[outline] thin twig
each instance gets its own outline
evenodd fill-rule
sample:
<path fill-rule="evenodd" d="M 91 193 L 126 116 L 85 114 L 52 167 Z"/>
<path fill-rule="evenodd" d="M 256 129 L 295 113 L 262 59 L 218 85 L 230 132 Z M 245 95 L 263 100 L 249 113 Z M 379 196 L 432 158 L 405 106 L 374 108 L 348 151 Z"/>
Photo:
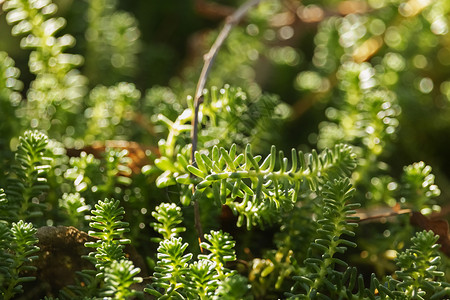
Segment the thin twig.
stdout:
<path fill-rule="evenodd" d="M 409 209 L 400 209 L 402 210 L 388 212 L 384 213 L 371 215 L 364 213 L 357 213 L 351 216 L 355 216 L 360 218 L 357 222 L 359 223 L 364 222 L 373 221 L 390 217 L 399 216 L 397 215 L 411 214 L 413 210 Z"/>
<path fill-rule="evenodd" d="M 194 154 L 197 149 L 198 135 L 198 118 L 200 105 L 203 101 L 203 91 L 205 87 L 207 78 L 215 58 L 221 47 L 234 26 L 239 23 L 242 19 L 252 7 L 257 5 L 262 0 L 248 0 L 232 14 L 226 18 L 225 24 L 208 53 L 204 55 L 204 63 L 198 82 L 194 99 L 194 114 L 192 124 L 191 138 L 192 142 L 191 159 L 191 163 L 195 165 L 195 158 Z M 197 200 L 194 203 L 195 227 L 200 241 L 203 241 L 203 236 L 199 213 L 199 205 Z"/>
<path fill-rule="evenodd" d="M 398 210 L 393 210 L 383 213 L 377 213 L 373 214 L 367 213 L 359 209 L 358 212 L 352 215 L 361 218 L 357 222 L 375 221 L 380 219 L 384 219 L 390 217 L 394 217 L 400 215 L 407 214 L 411 215 L 415 212 L 411 209 L 402 209 Z M 431 213 L 428 217 L 432 220 L 438 220 L 436 219 L 446 218 L 450 213 L 450 204 L 442 207 L 440 211 L 436 211 Z"/>
<path fill-rule="evenodd" d="M 203 91 L 205 87 L 207 78 L 215 58 L 224 42 L 234 26 L 240 22 L 240 21 L 251 8 L 259 3 L 262 0 L 250 0 L 245 3 L 226 19 L 226 23 L 208 53 L 204 55 L 204 63 L 198 82 L 196 89 L 194 101 L 194 116 L 192 124 L 193 128 L 191 135 L 192 145 L 191 160 L 194 164 L 194 154 L 197 148 L 198 130 L 198 121 L 199 107 L 203 100 Z"/>

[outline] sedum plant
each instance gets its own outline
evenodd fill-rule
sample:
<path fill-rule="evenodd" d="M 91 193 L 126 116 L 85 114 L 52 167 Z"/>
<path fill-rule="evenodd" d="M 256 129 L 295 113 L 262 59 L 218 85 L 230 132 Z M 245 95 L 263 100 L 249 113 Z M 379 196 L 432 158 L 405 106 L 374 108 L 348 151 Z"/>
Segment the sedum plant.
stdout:
<path fill-rule="evenodd" d="M 360 205 L 347 203 L 351 198 L 354 191 L 348 179 L 342 180 L 336 180 L 325 185 L 321 191 L 323 204 L 323 213 L 318 219 L 317 237 L 311 244 L 308 255 L 304 262 L 306 267 L 303 271 L 305 275 L 294 277 L 297 282 L 293 287 L 293 291 L 300 289 L 305 289 L 302 293 L 289 295 L 294 299 L 319 299 L 329 293 L 329 297 L 333 298 L 344 291 L 337 289 L 333 281 L 341 277 L 343 273 L 334 271 L 339 264 L 345 268 L 348 266 L 346 262 L 336 257 L 338 253 L 345 253 L 347 247 L 355 247 L 357 245 L 342 235 L 354 236 L 353 228 L 358 224 L 353 222 L 356 219 L 350 215 L 354 213 L 354 209 Z M 312 255 L 317 251 L 319 255 Z"/>
<path fill-rule="evenodd" d="M 448 114 L 450 97 L 448 23 L 450 12 L 448 1 L 288 1 L 270 0 L 181 2 L 176 6 L 160 1 L 90 1 L 0 0 L 1 12 L 12 33 L 0 32 L 0 298 L 87 299 L 368 299 L 449 299 L 449 247 L 446 198 L 450 192 L 446 141 L 450 120 Z M 225 19 L 221 31 L 212 30 L 217 19 Z M 17 49 L 8 44 L 21 41 Z M 48 257 L 58 258 L 53 266 Z"/>
<path fill-rule="evenodd" d="M 440 281 L 444 273 L 438 269 L 441 259 L 440 255 L 437 250 L 440 246 L 436 244 L 437 238 L 431 231 L 423 231 L 416 234 L 412 239 L 412 246 L 408 249 L 397 256 L 396 263 L 400 270 L 395 272 L 399 280 L 394 279 L 389 283 L 396 286 L 396 290 L 392 294 L 399 298 L 411 298 L 415 297 L 424 299 L 429 298 L 437 298 L 441 296 L 448 295 L 450 291 L 448 285 Z"/>
<path fill-rule="evenodd" d="M 135 268 L 131 261 L 124 259 L 119 261 L 116 260 L 112 262 L 110 267 L 106 268 L 105 273 L 105 281 L 106 291 L 102 294 L 114 299 L 128 299 L 139 294 L 130 287 L 134 284 L 141 282 L 142 278 L 135 276 L 140 272 L 140 268 Z"/>
<path fill-rule="evenodd" d="M 29 263 L 38 259 L 37 253 L 40 249 L 35 245 L 38 241 L 35 235 L 37 230 L 33 224 L 24 220 L 33 219 L 42 216 L 45 205 L 38 202 L 43 200 L 48 189 L 46 173 L 50 166 L 51 158 L 46 156 L 48 137 L 43 133 L 36 131 L 26 131 L 20 140 L 15 157 L 15 163 L 11 168 L 11 172 L 7 182 L 7 190 L 0 189 L 0 208 L 2 215 L 2 221 L 0 225 L 0 244 L 2 260 L 0 278 L 0 291 L 3 299 L 12 299 L 19 294 L 23 293 L 23 284 L 37 279 L 33 274 L 37 268 Z M 36 225 L 41 223 L 35 220 Z"/>
<path fill-rule="evenodd" d="M 1 276 L 1 294 L 3 299 L 13 299 L 13 297 L 23 292 L 23 283 L 35 280 L 35 276 L 25 276 L 24 272 L 36 271 L 36 267 L 28 264 L 32 261 L 38 258 L 36 253 L 40 249 L 35 245 L 37 241 L 35 236 L 36 230 L 31 223 L 26 223 L 21 220 L 16 223 L 12 223 L 10 228 L 6 225 L 2 224 L 0 229 L 1 233 L 1 243 L 2 255 L 4 259 L 2 263 Z"/>
<path fill-rule="evenodd" d="M 120 200 L 107 199 L 99 200 L 92 212 L 91 221 L 89 225 L 92 230 L 88 232 L 89 236 L 93 237 L 96 241 L 84 243 L 87 248 L 96 248 L 86 258 L 95 266 L 95 270 L 84 270 L 79 273 L 79 286 L 72 286 L 62 294 L 64 298 L 85 297 L 103 297 L 107 299 L 128 299 L 140 293 L 131 288 L 132 284 L 141 282 L 143 278 L 135 276 L 140 272 L 140 269 L 135 267 L 131 261 L 127 259 L 124 250 L 124 246 L 132 241 L 123 237 L 124 233 L 129 231 L 127 222 L 121 221 L 125 210 L 120 205 Z"/>
<path fill-rule="evenodd" d="M 65 50 L 75 44 L 75 40 L 71 34 L 55 35 L 67 23 L 63 17 L 51 17 L 57 12 L 57 6 L 51 1 L 14 1 L 4 1 L 3 10 L 7 11 L 7 22 L 12 25 L 12 35 L 27 35 L 21 39 L 21 46 L 31 50 L 29 61 L 30 72 L 37 75 L 28 93 L 27 101 L 18 113 L 21 118 L 29 124 L 25 126 L 44 128 L 49 131 L 52 126 L 49 121 L 54 118 L 58 119 L 63 128 L 68 125 L 67 121 L 74 118 L 80 109 L 81 99 L 85 92 L 85 78 L 75 69 L 82 63 L 83 59 L 80 55 L 65 53 Z"/>
<path fill-rule="evenodd" d="M 226 263 L 236 260 L 234 247 L 235 243 L 227 232 L 219 231 L 212 231 L 204 236 L 206 241 L 199 245 L 210 254 L 199 254 L 196 260 L 193 260 L 193 253 L 184 253 L 189 245 L 181 237 L 177 237 L 179 233 L 185 231 L 185 227 L 174 227 L 182 222 L 182 216 L 180 212 L 180 208 L 173 204 L 164 203 L 157 207 L 154 217 L 159 221 L 151 224 L 164 238 L 159 243 L 157 261 L 155 268 L 153 283 L 146 288 L 146 292 L 157 297 L 157 299 L 215 299 L 221 295 L 221 291 L 231 278 L 240 277 L 236 272 L 226 268 Z M 242 281 L 236 281 L 232 286 L 239 290 L 234 293 L 238 297 L 243 297 L 247 291 L 247 285 Z"/>
<path fill-rule="evenodd" d="M 180 233 L 185 231 L 187 229 L 184 227 L 176 227 L 183 221 L 182 215 L 181 208 L 173 203 L 162 203 L 154 209 L 156 210 L 152 212 L 152 216 L 158 221 L 150 224 L 159 234 L 163 236 L 163 239 L 167 240 L 173 237 L 177 237 Z M 158 238 L 153 241 L 159 242 L 161 239 Z"/>
<path fill-rule="evenodd" d="M 90 242 L 86 244 L 86 246 L 96 248 L 96 252 L 91 252 L 90 256 L 95 262 L 96 267 L 98 271 L 103 272 L 106 267 L 110 265 L 113 261 L 118 260 L 124 257 L 123 248 L 125 244 L 129 244 L 130 240 L 122 238 L 123 233 L 127 232 L 128 223 L 120 221 L 123 217 L 124 212 L 123 208 L 119 206 L 120 202 L 117 200 L 111 199 L 106 199 L 103 201 L 99 201 L 94 210 L 90 211 L 93 215 L 91 219 L 90 226 L 93 230 L 88 232 L 89 236 L 96 238 L 97 242 Z M 100 276 L 102 273 L 98 273 Z"/>
<path fill-rule="evenodd" d="M 245 153 L 237 155 L 234 144 L 229 151 L 215 147 L 212 150 L 211 157 L 195 152 L 197 167 L 191 165 L 186 168 L 194 175 L 202 179 L 196 186 L 196 191 L 192 197 L 197 197 L 208 188 L 208 191 L 219 204 L 225 204 L 240 215 L 237 222 L 238 226 L 242 226 L 246 217 L 247 228 L 257 224 L 261 225 L 264 220 L 270 221 L 276 210 L 290 210 L 293 204 L 297 202 L 301 188 L 305 186 L 313 191 L 318 188 L 318 184 L 337 176 L 348 173 L 354 166 L 354 156 L 350 148 L 344 145 L 338 145 L 332 150 L 326 150 L 319 155 L 316 151 L 306 156 L 301 152 L 292 151 L 292 166 L 288 170 L 288 160 L 280 151 L 279 158 L 280 169 L 275 171 L 276 158 L 276 149 L 272 146 L 271 153 L 263 161 L 260 156 L 252 156 L 250 144 L 246 146 Z M 190 179 L 185 176 L 176 178 L 179 183 Z M 240 203 L 233 202 L 237 198 L 243 198 Z M 252 185 L 248 185 L 243 180 L 250 180 Z"/>
<path fill-rule="evenodd" d="M 45 194 L 49 187 L 47 183 L 46 173 L 49 170 L 52 159 L 47 156 L 48 137 L 43 133 L 36 131 L 28 131 L 19 139 L 20 143 L 16 152 L 15 159 L 16 163 L 12 167 L 13 174 L 8 178 L 6 191 L 7 197 L 7 201 L 3 204 L 2 211 L 5 220 L 15 221 L 20 220 L 28 220 L 28 218 L 35 218 L 43 215 L 42 210 L 46 207 L 41 202 L 44 198 Z"/>

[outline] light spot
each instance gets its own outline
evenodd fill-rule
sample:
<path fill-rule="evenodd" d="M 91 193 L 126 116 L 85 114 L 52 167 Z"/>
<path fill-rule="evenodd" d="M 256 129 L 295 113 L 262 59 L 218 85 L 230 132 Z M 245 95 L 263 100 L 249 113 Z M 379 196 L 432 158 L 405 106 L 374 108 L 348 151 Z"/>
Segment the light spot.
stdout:
<path fill-rule="evenodd" d="M 430 93 L 433 89 L 434 85 L 432 80 L 430 78 L 426 77 L 421 79 L 419 85 L 419 89 L 422 93 L 426 94 Z"/>

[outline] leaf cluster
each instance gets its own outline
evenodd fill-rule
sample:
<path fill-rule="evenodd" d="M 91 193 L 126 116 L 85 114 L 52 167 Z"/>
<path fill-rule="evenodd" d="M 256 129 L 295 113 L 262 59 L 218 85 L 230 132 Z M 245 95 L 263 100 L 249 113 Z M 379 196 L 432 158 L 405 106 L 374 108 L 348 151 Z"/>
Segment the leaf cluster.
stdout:
<path fill-rule="evenodd" d="M 189 245 L 177 234 L 184 231 L 185 227 L 174 227 L 182 222 L 180 208 L 173 204 L 164 203 L 158 207 L 154 217 L 159 221 L 151 224 L 164 238 L 159 243 L 157 261 L 155 268 L 153 283 L 146 288 L 146 292 L 157 297 L 157 299 L 219 299 L 231 279 L 236 283 L 230 285 L 238 289 L 235 294 L 243 298 L 248 289 L 245 283 L 236 279 L 241 276 L 226 267 L 226 263 L 236 260 L 234 247 L 235 243 L 229 234 L 222 231 L 213 231 L 204 235 L 205 241 L 199 245 L 210 254 L 199 254 L 197 260 L 193 260 L 193 254 L 186 251 Z"/>
<path fill-rule="evenodd" d="M 203 194 L 210 194 L 218 205 L 228 205 L 238 216 L 237 226 L 242 226 L 246 217 L 247 228 L 260 224 L 264 221 L 270 221 L 279 216 L 279 212 L 291 210 L 293 206 L 299 199 L 299 194 L 306 191 L 316 191 L 321 184 L 328 180 L 349 174 L 355 166 L 355 157 L 350 147 L 343 145 L 336 145 L 333 150 L 326 150 L 319 154 L 315 151 L 306 155 L 300 151 L 292 150 L 292 159 L 291 164 L 281 151 L 278 156 L 278 168 L 276 148 L 272 147 L 270 154 L 264 159 L 260 156 L 252 156 L 251 147 L 248 143 L 244 153 L 237 154 L 235 144 L 228 151 L 223 148 L 213 147 L 210 156 L 196 152 L 195 156 L 197 167 L 190 165 L 186 168 L 194 175 L 202 180 L 196 186 L 196 191 L 193 196 L 195 200 Z M 192 179 L 186 175 L 177 178 L 177 182 L 186 184 L 192 183 Z M 235 199 L 243 199 L 237 203 Z"/>

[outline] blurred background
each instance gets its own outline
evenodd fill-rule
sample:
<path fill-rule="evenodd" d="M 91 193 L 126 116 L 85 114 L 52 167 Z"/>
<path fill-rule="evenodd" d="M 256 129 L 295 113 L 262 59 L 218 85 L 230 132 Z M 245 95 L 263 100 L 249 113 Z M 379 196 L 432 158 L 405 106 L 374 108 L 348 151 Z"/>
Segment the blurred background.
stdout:
<path fill-rule="evenodd" d="M 361 216 L 368 221 L 361 223 L 359 235 L 373 239 L 357 241 L 360 247 L 349 254 L 361 268 L 379 275 L 390 274 L 394 269 L 392 250 L 402 249 L 411 231 L 409 216 L 370 219 L 372 215 L 395 214 L 403 209 L 419 211 L 433 219 L 448 219 L 450 210 L 450 39 L 449 31 L 450 0 L 362 0 L 334 1 L 266 0 L 250 12 L 232 32 L 218 55 L 207 83 L 207 88 L 229 86 L 241 88 L 255 104 L 261 95 L 270 95 L 263 106 L 249 105 L 248 113 L 257 112 L 249 121 L 256 131 L 243 136 L 241 142 L 255 143 L 255 153 L 268 154 L 271 143 L 288 153 L 293 148 L 309 151 L 344 143 L 352 144 L 359 158 L 359 166 L 351 177 L 357 189 L 356 201 L 362 203 Z M 0 51 L 4 51 L 15 61 L 15 65 L 3 56 L 6 75 L 15 93 L 0 104 L 0 142 L 1 166 L 7 165 L 18 142 L 17 138 L 27 127 L 41 129 L 62 143 L 64 148 L 77 154 L 101 140 L 135 142 L 154 156 L 160 139 L 167 135 L 167 128 L 159 124 L 156 116 L 161 113 L 174 121 L 187 105 L 187 95 L 193 95 L 203 62 L 203 56 L 209 49 L 226 19 L 243 1 L 172 0 L 164 1 L 135 0 L 131 1 L 107 0 L 87 1 L 54 0 L 57 7 L 54 18 L 63 17 L 57 36 L 72 35 L 63 50 L 69 54 L 67 68 L 57 71 L 64 75 L 66 85 L 58 86 L 47 83 L 46 90 L 33 84 L 37 67 L 29 57 L 34 44 L 15 33 L 7 23 L 7 14 L 0 9 Z M 241 237 L 240 256 L 250 260 L 274 246 L 263 231 Z M 172 196 L 171 191 L 151 189 L 131 192 L 138 221 L 147 224 L 151 218 L 140 213 L 140 201 Z M 265 103 L 275 110 L 276 125 L 265 127 L 255 123 L 265 117 Z M 223 214 L 221 227 L 243 235 Z M 135 179 L 135 186 L 148 184 L 148 178 Z M 260 294 L 272 293 L 264 290 L 264 280 L 255 275 L 260 281 Z M 280 228 L 269 228 L 268 232 L 273 235 Z M 59 88 L 64 96 L 55 95 Z"/>

